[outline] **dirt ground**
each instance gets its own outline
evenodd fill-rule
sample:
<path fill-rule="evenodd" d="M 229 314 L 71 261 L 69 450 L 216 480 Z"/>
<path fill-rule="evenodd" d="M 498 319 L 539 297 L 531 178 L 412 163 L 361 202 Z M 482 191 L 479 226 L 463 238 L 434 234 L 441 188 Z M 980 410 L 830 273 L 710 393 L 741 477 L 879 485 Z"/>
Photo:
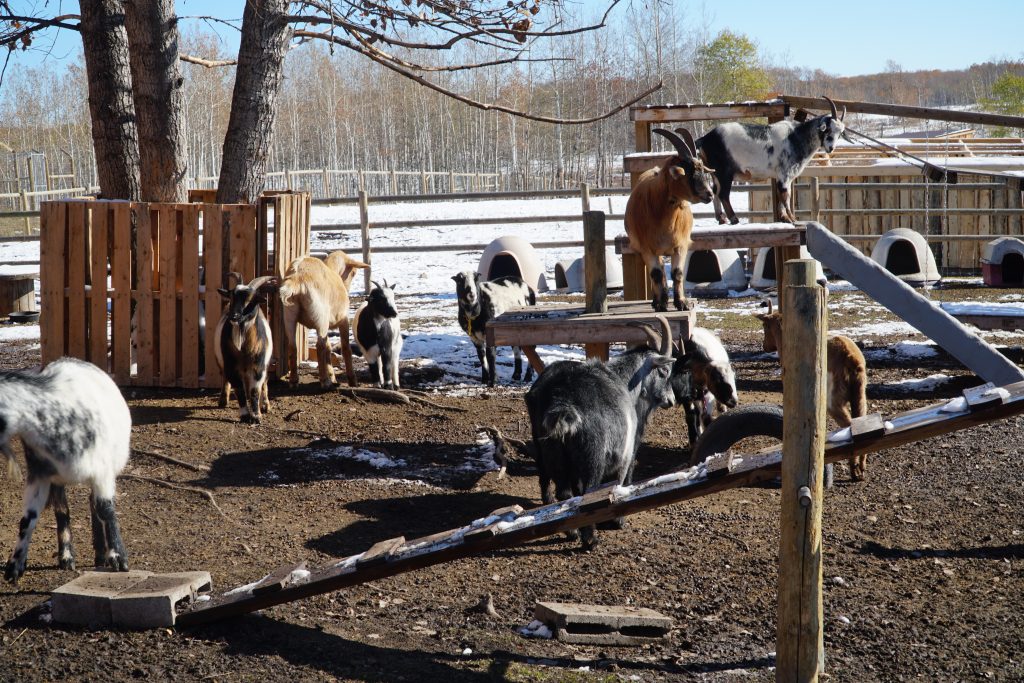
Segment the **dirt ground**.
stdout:
<path fill-rule="evenodd" d="M 130 632 L 59 626 L 49 623 L 48 593 L 77 574 L 55 569 L 55 523 L 47 512 L 36 533 L 27 572 L 18 588 L 0 586 L 0 680 L 87 680 L 634 681 L 639 680 L 774 681 L 779 490 L 766 486 L 738 489 L 632 516 L 626 530 L 601 532 L 598 549 L 588 553 L 559 537 L 431 568 L 200 628 Z M 488 449 L 477 442 L 476 424 L 494 425 L 512 437 L 529 438 L 522 385 L 438 391 L 430 400 L 465 412 L 422 404 L 401 406 L 356 402 L 317 389 L 310 370 L 298 390 L 272 385 L 273 413 L 258 428 L 238 424 L 235 410 L 217 410 L 214 392 L 125 390 L 134 417 L 134 447 L 209 466 L 209 473 L 195 472 L 138 454 L 127 472 L 212 491 L 223 515 L 202 495 L 126 478 L 119 483 L 119 512 L 132 567 L 155 571 L 208 570 L 218 592 L 256 580 L 276 567 L 304 559 L 315 567 L 364 550 L 377 541 L 401 535 L 412 538 L 455 527 L 507 505 L 536 506 L 540 501 L 532 462 L 518 458 L 501 481 L 483 467 Z M 1024 418 L 1014 418 L 871 456 L 866 483 L 851 484 L 843 465 L 824 505 L 825 649 L 829 681 L 1024 680 L 1024 484 L 1019 470 Z M 538 599 L 650 607 L 673 618 L 676 627 L 664 641 L 641 647 L 576 646 L 521 636 Z M 979 381 L 946 356 L 917 361 L 887 361 L 876 353 L 869 362 L 871 410 L 887 415 L 954 396 Z M 776 362 L 760 354 L 760 335 L 750 317 L 725 313 L 719 323 L 738 374 L 741 403 L 782 403 Z M 656 413 L 639 454 L 637 480 L 679 468 L 689 456 L 682 414 L 676 409 Z M 0 489 L 0 553 L 9 554 L 20 512 L 21 484 L 10 479 Z M 90 556 L 86 491 L 70 490 L 73 525 L 81 559 Z M 940 372 L 956 377 L 937 391 L 899 393 L 891 383 Z M 39 361 L 27 344 L 0 345 L 0 367 L 20 367 Z M 398 467 L 384 468 L 340 455 L 348 445 L 387 456 Z M 402 370 L 405 384 L 422 390 L 437 377 L 413 372 L 411 366 Z M 859 316 L 854 305 L 833 309 L 833 328 Z M 490 593 L 498 617 L 474 609 Z M 869 349 L 897 341 L 873 339 Z M 1021 363 L 1019 345 L 1007 352 Z"/>

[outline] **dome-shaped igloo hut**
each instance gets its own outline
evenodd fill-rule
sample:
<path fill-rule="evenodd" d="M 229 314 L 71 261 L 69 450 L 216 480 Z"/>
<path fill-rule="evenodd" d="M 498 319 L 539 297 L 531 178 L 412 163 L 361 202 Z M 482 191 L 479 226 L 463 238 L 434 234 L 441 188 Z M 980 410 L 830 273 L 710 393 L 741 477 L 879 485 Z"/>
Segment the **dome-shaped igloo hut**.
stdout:
<path fill-rule="evenodd" d="M 738 251 L 734 249 L 719 249 L 717 250 L 692 250 L 688 252 L 684 266 L 684 285 L 687 292 L 697 296 L 725 296 L 730 290 L 741 291 L 747 289 L 747 281 L 742 261 Z"/>
<path fill-rule="evenodd" d="M 496 238 L 484 250 L 477 270 L 486 281 L 508 276 L 521 277 L 527 284 L 538 292 L 549 291 L 543 266 L 537 252 L 530 243 L 518 236 L 508 235 Z"/>
<path fill-rule="evenodd" d="M 1000 237 L 985 244 L 980 261 L 982 265 L 983 277 L 985 284 L 992 287 L 1024 287 L 1024 241 L 1015 237 Z"/>
<path fill-rule="evenodd" d="M 565 260 L 557 262 L 554 269 L 555 288 L 559 290 L 576 291 L 584 291 L 586 285 L 584 263 L 584 258 L 578 258 L 574 260 Z M 605 260 L 606 266 L 606 288 L 610 290 L 623 289 L 623 271 L 620 259 L 612 250 L 606 250 Z"/>
<path fill-rule="evenodd" d="M 750 287 L 760 290 L 770 289 L 777 286 L 777 278 L 774 247 L 761 247 L 757 252 L 755 262 L 750 281 Z M 816 282 L 825 283 L 826 279 L 820 262 L 816 262 Z M 806 246 L 800 246 L 800 259 L 813 259 Z"/>
<path fill-rule="evenodd" d="M 879 240 L 872 251 L 871 258 L 893 274 L 912 286 L 918 287 L 941 280 L 932 252 L 923 236 L 914 230 L 903 228 L 896 228 L 885 233 Z"/>

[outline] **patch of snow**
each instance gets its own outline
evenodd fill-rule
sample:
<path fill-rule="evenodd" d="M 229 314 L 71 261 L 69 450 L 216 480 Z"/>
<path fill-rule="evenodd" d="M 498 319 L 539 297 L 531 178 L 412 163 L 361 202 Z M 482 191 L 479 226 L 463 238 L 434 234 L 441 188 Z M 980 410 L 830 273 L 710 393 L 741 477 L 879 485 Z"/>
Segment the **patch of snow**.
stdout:
<path fill-rule="evenodd" d="M 269 577 L 272 574 L 268 573 L 267 575 L 256 581 L 233 589 L 222 594 L 226 596 L 249 592 L 260 583 Z"/>
<path fill-rule="evenodd" d="M 927 391 L 936 389 L 952 379 L 947 374 L 938 373 L 933 374 L 921 379 L 911 379 L 894 382 L 886 383 L 887 387 L 900 391 Z"/>
<path fill-rule="evenodd" d="M 843 443 L 852 439 L 852 432 L 850 427 L 846 427 L 830 434 L 827 438 L 828 442 L 833 443 Z"/>
<path fill-rule="evenodd" d="M 519 634 L 529 638 L 535 638 L 550 639 L 554 636 L 551 630 L 546 624 L 538 620 L 533 620 L 527 625 L 517 630 Z"/>
<path fill-rule="evenodd" d="M 291 572 L 287 578 L 286 583 L 298 583 L 306 581 L 310 577 L 311 573 L 309 570 L 303 569 L 296 569 Z"/>
<path fill-rule="evenodd" d="M 1010 392 L 1006 389 L 1002 387 L 995 387 L 983 393 L 983 397 L 991 397 L 997 395 L 1004 401 L 1010 398 Z"/>
<path fill-rule="evenodd" d="M 40 340 L 41 336 L 40 326 L 37 324 L 27 324 L 21 325 L 5 324 L 0 326 L 0 341 L 7 341 Z"/>
<path fill-rule="evenodd" d="M 946 413 L 957 413 L 966 412 L 969 407 L 966 398 L 962 397 L 958 397 L 949 401 L 945 405 L 940 408 L 940 411 Z"/>

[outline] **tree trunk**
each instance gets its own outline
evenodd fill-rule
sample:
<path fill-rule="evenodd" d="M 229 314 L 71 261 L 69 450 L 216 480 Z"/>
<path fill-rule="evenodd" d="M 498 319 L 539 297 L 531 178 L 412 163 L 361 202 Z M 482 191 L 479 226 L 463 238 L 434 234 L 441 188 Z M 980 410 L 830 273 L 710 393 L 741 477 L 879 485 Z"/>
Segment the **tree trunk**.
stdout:
<path fill-rule="evenodd" d="M 125 0 L 125 22 L 131 55 L 131 73 L 138 124 L 140 159 L 141 197 L 142 201 L 183 202 L 187 200 L 184 124 L 183 82 L 178 55 L 179 35 L 173 0 Z"/>
<path fill-rule="evenodd" d="M 225 139 L 217 199 L 218 203 L 253 203 L 264 186 L 266 161 L 272 137 L 275 118 L 275 105 L 283 80 L 283 63 L 291 35 L 286 19 L 288 1 L 284 0 L 247 0 L 243 16 L 242 30 L 230 118 Z"/>
<path fill-rule="evenodd" d="M 122 5 L 119 0 L 82 0 L 80 4 L 82 37 L 87 74 L 91 122 L 100 192 L 104 198 L 138 200 L 140 196 L 139 150 L 129 60 L 129 50 Z"/>

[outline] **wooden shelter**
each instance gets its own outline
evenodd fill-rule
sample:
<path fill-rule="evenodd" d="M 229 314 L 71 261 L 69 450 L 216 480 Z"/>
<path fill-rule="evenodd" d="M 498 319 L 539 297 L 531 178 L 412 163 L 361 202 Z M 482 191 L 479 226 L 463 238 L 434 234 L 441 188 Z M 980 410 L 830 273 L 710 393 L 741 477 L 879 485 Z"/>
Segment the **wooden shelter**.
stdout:
<path fill-rule="evenodd" d="M 220 388 L 223 379 L 215 361 L 212 330 L 222 311 L 222 299 L 216 291 L 230 271 L 238 272 L 246 282 L 263 273 L 281 276 L 292 258 L 309 253 L 310 198 L 307 193 L 281 193 L 262 197 L 257 204 L 223 205 L 203 203 L 170 204 L 101 200 L 71 200 L 44 202 L 41 211 L 40 265 L 42 363 L 65 355 L 87 360 L 112 373 L 118 385 Z M 280 317 L 274 305 L 270 311 L 277 348 L 284 348 Z M 201 317 L 209 322 L 204 344 L 200 337 Z"/>

